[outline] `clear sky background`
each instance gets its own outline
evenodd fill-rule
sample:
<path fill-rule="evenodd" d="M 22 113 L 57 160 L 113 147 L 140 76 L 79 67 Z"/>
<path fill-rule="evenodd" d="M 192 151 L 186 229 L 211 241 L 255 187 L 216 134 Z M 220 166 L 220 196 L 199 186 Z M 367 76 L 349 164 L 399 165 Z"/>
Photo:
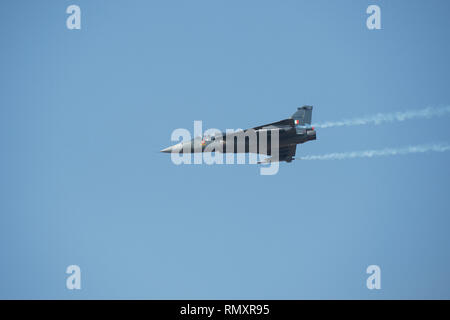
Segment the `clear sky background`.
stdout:
<path fill-rule="evenodd" d="M 101 1 L 74 0 L 68 1 L 2 1 L 0 5 L 0 149 L 0 298 L 41 298 L 258 299 L 335 299 L 450 298 L 450 198 L 450 153 L 430 153 L 391 157 L 334 161 L 295 161 L 290 164 L 283 163 L 277 176 L 260 176 L 258 165 L 174 165 L 169 156 L 158 151 L 172 144 L 169 137 L 175 128 L 193 129 L 193 120 L 203 120 L 204 128 L 246 128 L 287 118 L 301 105 L 314 105 L 313 121 L 323 121 L 450 104 L 449 1 L 353 1 Z M 297 156 L 443 142 L 450 142 L 449 116 L 427 120 L 413 120 L 402 123 L 317 130 L 317 140 L 297 147 Z M 82 267 L 82 290 L 67 291 L 65 268 L 73 263 Z M 371 4 L 381 5 L 383 30 L 369 31 L 366 27 L 366 9 Z M 366 289 L 366 267 L 374 263 L 382 267 L 382 290 Z M 66 29 L 66 8 L 73 3 L 82 7 L 82 30 Z"/>

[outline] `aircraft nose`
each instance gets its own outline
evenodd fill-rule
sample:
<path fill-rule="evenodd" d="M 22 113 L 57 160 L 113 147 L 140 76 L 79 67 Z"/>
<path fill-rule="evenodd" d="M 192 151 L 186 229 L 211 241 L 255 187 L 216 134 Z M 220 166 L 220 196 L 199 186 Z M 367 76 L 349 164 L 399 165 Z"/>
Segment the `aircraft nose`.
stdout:
<path fill-rule="evenodd" d="M 161 152 L 166 153 L 171 153 L 172 151 L 172 147 L 167 147 L 169 148 L 162 149 Z"/>
<path fill-rule="evenodd" d="M 175 152 L 173 153 L 178 153 L 182 152 L 183 147 L 182 143 L 178 143 L 178 144 L 171 146 L 162 150 L 161 151 L 161 152 L 166 153 L 170 153 Z"/>

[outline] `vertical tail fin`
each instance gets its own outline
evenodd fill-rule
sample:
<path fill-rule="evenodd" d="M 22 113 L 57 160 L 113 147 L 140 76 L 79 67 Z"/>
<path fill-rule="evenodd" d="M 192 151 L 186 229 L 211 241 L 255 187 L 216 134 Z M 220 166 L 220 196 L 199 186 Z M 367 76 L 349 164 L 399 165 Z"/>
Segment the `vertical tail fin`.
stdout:
<path fill-rule="evenodd" d="M 302 125 L 307 124 L 311 124 L 312 118 L 312 111 L 313 107 L 311 106 L 302 106 L 304 107 L 299 107 L 295 113 L 291 116 L 291 119 L 298 120 L 298 124 L 296 121 L 296 124 Z"/>

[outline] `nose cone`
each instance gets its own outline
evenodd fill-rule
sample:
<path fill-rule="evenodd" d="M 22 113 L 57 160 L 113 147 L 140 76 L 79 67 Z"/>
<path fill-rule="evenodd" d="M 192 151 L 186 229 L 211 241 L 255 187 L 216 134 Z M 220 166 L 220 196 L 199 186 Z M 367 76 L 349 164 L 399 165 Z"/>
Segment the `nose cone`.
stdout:
<path fill-rule="evenodd" d="M 182 152 L 183 147 L 181 143 L 174 145 L 169 147 L 162 150 L 161 151 L 161 152 L 166 153 L 170 153 L 175 152 L 179 153 Z"/>
<path fill-rule="evenodd" d="M 172 151 L 172 147 L 167 147 L 169 148 L 162 149 L 161 152 L 166 153 L 171 153 Z"/>

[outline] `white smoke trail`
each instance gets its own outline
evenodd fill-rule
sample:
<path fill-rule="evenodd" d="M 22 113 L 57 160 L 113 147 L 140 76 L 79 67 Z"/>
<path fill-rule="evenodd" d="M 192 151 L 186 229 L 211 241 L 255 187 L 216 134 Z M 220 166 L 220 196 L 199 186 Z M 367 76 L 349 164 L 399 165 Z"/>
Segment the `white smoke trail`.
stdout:
<path fill-rule="evenodd" d="M 438 144 L 424 145 L 411 146 L 400 148 L 389 148 L 377 150 L 358 151 L 338 153 L 333 153 L 321 155 L 311 155 L 298 158 L 298 159 L 303 160 L 338 160 L 358 158 L 369 158 L 382 156 L 386 156 L 403 155 L 417 153 L 423 153 L 432 151 L 435 152 L 441 152 L 450 151 L 450 145 L 445 143 Z"/>
<path fill-rule="evenodd" d="M 444 107 L 429 107 L 419 110 L 414 110 L 402 112 L 386 113 L 379 113 L 375 115 L 368 116 L 338 121 L 333 121 L 315 124 L 314 127 L 319 128 L 325 128 L 345 126 L 350 126 L 370 124 L 378 125 L 383 123 L 400 122 L 411 119 L 415 119 L 437 117 L 445 115 L 450 113 L 450 106 L 446 106 Z"/>

